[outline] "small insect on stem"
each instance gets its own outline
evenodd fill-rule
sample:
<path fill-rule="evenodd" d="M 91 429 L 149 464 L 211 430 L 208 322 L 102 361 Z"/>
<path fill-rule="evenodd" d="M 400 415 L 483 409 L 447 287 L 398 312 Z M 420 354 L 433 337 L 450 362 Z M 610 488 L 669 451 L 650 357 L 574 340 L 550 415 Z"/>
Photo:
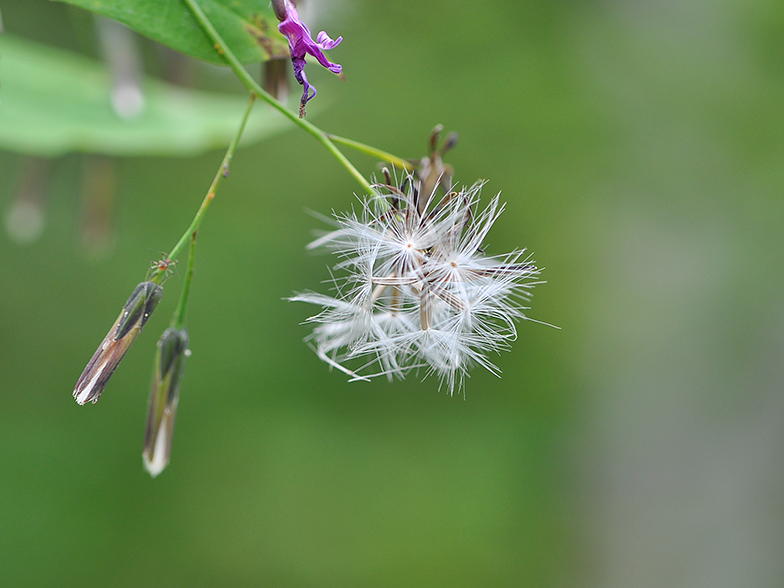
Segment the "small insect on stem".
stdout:
<path fill-rule="evenodd" d="M 171 260 L 164 254 L 162 254 L 162 258 L 157 261 L 153 261 L 148 271 L 148 279 L 155 275 L 162 274 L 164 275 L 164 281 L 174 273 L 174 267 L 177 263 L 177 260 Z"/>

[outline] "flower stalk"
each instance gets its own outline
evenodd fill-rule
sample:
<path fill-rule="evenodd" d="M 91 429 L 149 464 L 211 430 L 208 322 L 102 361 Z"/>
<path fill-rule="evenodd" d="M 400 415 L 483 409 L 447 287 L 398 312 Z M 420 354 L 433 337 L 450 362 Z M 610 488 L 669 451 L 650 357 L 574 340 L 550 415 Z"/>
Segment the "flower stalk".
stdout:
<path fill-rule="evenodd" d="M 360 142 L 332 134 L 327 134 L 328 138 L 333 142 L 348 147 L 372 157 L 382 162 L 387 163 L 393 166 L 397 169 L 409 172 L 415 170 L 415 164 L 407 160 L 385 151 Z"/>
<path fill-rule="evenodd" d="M 194 239 L 206 212 L 215 196 L 217 189 L 223 178 L 227 177 L 233 155 L 241 138 L 256 99 L 256 94 L 250 93 L 245 112 L 239 127 L 228 148 L 220 166 L 202 203 L 189 226 L 172 249 L 168 255 L 168 259 L 176 259 L 182 251 L 190 238 Z M 156 283 L 161 283 L 165 278 L 165 270 L 157 269 L 149 279 Z"/>

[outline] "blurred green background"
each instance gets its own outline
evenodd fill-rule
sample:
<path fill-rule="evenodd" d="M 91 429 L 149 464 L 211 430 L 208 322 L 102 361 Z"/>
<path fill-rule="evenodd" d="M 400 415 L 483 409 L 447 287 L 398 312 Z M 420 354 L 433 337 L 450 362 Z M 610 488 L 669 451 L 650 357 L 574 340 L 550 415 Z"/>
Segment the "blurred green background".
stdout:
<path fill-rule="evenodd" d="M 347 384 L 345 374 L 330 372 L 302 342 L 309 329 L 300 324 L 314 309 L 282 300 L 296 290 L 323 288 L 329 259 L 303 249 L 321 223 L 306 213 L 348 209 L 358 186 L 315 141 L 295 129 L 239 152 L 202 228 L 189 321 L 192 352 L 182 390 L 171 464 L 155 481 L 143 471 L 140 454 L 154 345 L 174 309 L 181 278 L 171 278 L 163 301 L 96 405 L 78 407 L 70 396 L 75 381 L 149 263 L 173 245 L 190 220 L 223 156 L 219 149 L 194 158 L 128 157 L 110 161 L 73 153 L 50 161 L 43 232 L 34 243 L 20 244 L 6 228 L 0 236 L 0 576 L 2 586 L 466 586 L 728 587 L 780 586 L 784 571 L 784 71 L 784 5 L 774 0 L 644 1 L 501 0 L 494 2 L 324 0 L 309 22 L 345 39 L 329 56 L 344 66 L 345 83 L 311 65 L 307 74 L 319 90 L 310 118 L 324 129 L 410 158 L 425 155 L 427 134 L 437 122 L 460 133 L 460 145 L 446 158 L 463 184 L 486 178 L 485 197 L 500 191 L 508 206 L 488 239 L 490 254 L 527 246 L 545 270 L 528 314 L 563 330 L 524 322 L 512 351 L 496 358 L 503 377 L 474 370 L 462 398 L 439 393 L 437 379 Z M 95 56 L 82 13 L 42 0 L 1 0 L 5 31 Z M 0 208 L 6 222 L 29 162 L 18 153 L 0 152 Z M 94 227 L 84 177 L 101 177 L 108 166 L 115 196 Z M 202 85 L 242 94 L 232 75 L 206 68 Z M 370 175 L 376 162 L 349 152 L 362 172 Z M 157 54 L 146 44 L 148 70 L 155 71 Z"/>

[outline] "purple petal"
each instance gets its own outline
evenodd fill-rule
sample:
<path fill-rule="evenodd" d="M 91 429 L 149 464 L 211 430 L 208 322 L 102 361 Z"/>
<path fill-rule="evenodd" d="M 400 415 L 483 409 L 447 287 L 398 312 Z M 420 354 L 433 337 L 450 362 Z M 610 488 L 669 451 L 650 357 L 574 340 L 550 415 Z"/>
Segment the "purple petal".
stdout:
<path fill-rule="evenodd" d="M 308 83 L 304 71 L 306 54 L 310 54 L 317 59 L 318 63 L 337 75 L 343 70 L 341 65 L 329 61 L 322 51 L 334 48 L 342 41 L 342 37 L 332 40 L 326 32 L 322 31 L 318 34 L 317 41 L 314 41 L 308 28 L 300 19 L 298 13 L 291 3 L 286 2 L 285 18 L 279 24 L 279 31 L 288 39 L 290 52 L 296 80 L 303 86 L 303 93 L 300 104 L 300 116 L 304 116 L 304 108 L 306 103 L 316 95 L 316 88 Z"/>
<path fill-rule="evenodd" d="M 317 37 L 317 42 L 320 48 L 324 50 L 328 50 L 334 48 L 342 42 L 342 36 L 338 37 L 339 38 L 333 41 L 325 31 L 320 31 Z"/>

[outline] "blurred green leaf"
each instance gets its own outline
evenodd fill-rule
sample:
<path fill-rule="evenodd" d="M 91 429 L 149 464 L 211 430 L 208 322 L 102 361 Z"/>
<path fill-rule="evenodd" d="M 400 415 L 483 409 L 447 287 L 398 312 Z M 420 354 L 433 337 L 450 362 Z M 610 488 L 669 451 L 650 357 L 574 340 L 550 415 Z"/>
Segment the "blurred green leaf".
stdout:
<path fill-rule="evenodd" d="M 40 156 L 56 156 L 72 151 L 92 152 L 113 155 L 191 155 L 227 145 L 239 125 L 246 103 L 245 97 L 185 89 L 148 78 L 143 81 L 146 106 L 142 113 L 132 119 L 119 118 L 110 103 L 111 83 L 109 75 L 101 63 L 78 55 L 4 34 L 0 38 L 0 148 Z M 244 135 L 244 143 L 256 141 L 283 131 L 287 126 L 285 118 L 259 104 L 251 116 Z"/>
<path fill-rule="evenodd" d="M 185 54 L 225 66 L 225 61 L 213 46 L 181 0 L 56 0 L 77 6 L 121 22 L 140 33 Z M 268 60 L 273 57 L 288 57 L 288 44 L 277 28 L 277 20 L 268 2 L 256 0 L 200 0 L 199 5 L 210 21 L 242 63 L 250 63 Z"/>

